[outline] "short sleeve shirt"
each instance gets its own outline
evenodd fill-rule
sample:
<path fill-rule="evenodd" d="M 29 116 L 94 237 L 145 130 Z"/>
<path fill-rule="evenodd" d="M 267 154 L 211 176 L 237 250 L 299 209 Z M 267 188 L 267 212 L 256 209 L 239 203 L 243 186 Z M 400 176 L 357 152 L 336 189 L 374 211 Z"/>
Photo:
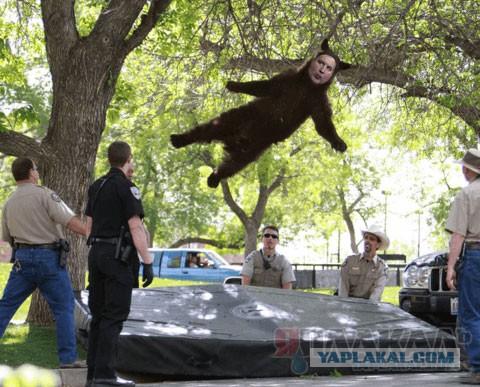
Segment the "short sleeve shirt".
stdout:
<path fill-rule="evenodd" d="M 270 264 L 276 270 L 282 272 L 282 280 L 281 278 L 282 285 L 287 283 L 294 282 L 296 279 L 291 264 L 286 257 L 280 254 L 276 253 L 269 257 L 264 254 L 264 257 Z M 246 276 L 252 278 L 254 272 L 255 260 L 261 259 L 261 255 L 260 250 L 255 250 L 248 255 L 245 259 L 245 261 L 242 267 L 241 274 Z"/>
<path fill-rule="evenodd" d="M 340 272 L 339 293 L 339 297 L 351 297 L 369 299 L 373 301 L 380 301 L 385 286 L 388 280 L 388 266 L 385 261 L 377 256 L 369 260 L 363 257 L 362 254 L 348 256 L 342 264 Z"/>
<path fill-rule="evenodd" d="M 32 183 L 19 184 L 16 190 L 12 193 L 4 204 L 2 218 L 2 240 L 9 242 L 32 244 L 46 244 L 56 242 L 64 237 L 63 229 L 75 215 L 73 211 L 63 202 L 57 194 L 48 188 L 36 185 Z"/>
<path fill-rule="evenodd" d="M 134 183 L 128 180 L 120 169 L 112 167 L 108 174 L 97 180 L 90 187 L 88 193 L 88 201 L 86 209 L 86 215 L 92 218 L 92 226 L 91 235 L 94 237 L 119 237 L 122 225 L 128 230 L 128 220 L 137 214 L 141 218 L 145 217 L 141 199 L 141 193 Z"/>
<path fill-rule="evenodd" d="M 477 178 L 459 192 L 455 197 L 452 203 L 449 215 L 447 220 L 445 229 L 449 232 L 453 232 L 461 235 L 465 237 L 465 241 L 469 242 L 476 241 L 480 241 L 480 179 Z"/>

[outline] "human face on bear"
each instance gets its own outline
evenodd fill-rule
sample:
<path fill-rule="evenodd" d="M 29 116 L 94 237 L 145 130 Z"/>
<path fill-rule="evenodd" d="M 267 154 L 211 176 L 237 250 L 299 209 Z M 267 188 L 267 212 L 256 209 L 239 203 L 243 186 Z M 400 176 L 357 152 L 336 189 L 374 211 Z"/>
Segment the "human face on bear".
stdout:
<path fill-rule="evenodd" d="M 322 54 L 317 57 L 313 59 L 309 67 L 308 72 L 310 78 L 313 84 L 318 85 L 322 85 L 327 83 L 333 77 L 336 65 L 336 62 L 334 58 L 326 54 Z"/>

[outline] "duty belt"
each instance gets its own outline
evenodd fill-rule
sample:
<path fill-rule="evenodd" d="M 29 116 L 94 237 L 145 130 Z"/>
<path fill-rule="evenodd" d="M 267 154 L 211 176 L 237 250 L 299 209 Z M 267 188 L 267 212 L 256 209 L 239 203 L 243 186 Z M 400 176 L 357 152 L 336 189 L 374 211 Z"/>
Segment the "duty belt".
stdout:
<path fill-rule="evenodd" d="M 466 249 L 469 250 L 479 250 L 480 248 L 480 242 L 467 242 L 466 245 Z"/>
<path fill-rule="evenodd" d="M 96 237 L 92 237 L 91 240 L 91 244 L 97 243 L 101 243 L 116 244 L 119 242 L 119 238 L 117 237 L 108 238 Z"/>
<path fill-rule="evenodd" d="M 56 243 L 44 244 L 33 244 L 17 243 L 17 250 L 30 249 L 42 249 L 53 250 L 58 248 L 60 244 Z"/>

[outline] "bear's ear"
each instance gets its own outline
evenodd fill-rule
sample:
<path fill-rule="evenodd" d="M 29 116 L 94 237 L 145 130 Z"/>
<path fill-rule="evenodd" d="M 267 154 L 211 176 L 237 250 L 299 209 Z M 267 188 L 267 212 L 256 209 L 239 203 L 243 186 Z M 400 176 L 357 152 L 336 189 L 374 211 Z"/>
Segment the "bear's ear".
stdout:
<path fill-rule="evenodd" d="M 347 62 L 340 61 L 338 71 L 345 70 L 351 67 L 351 64 L 349 63 L 345 63 Z"/>
<path fill-rule="evenodd" d="M 321 49 L 322 51 L 326 51 L 329 50 L 328 39 L 326 38 L 322 41 L 321 45 Z"/>

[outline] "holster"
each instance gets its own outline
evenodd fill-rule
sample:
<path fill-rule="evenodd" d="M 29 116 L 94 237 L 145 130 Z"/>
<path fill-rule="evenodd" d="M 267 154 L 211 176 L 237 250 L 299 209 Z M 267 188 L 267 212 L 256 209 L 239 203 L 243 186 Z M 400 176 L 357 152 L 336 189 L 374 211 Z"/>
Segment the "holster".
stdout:
<path fill-rule="evenodd" d="M 128 264 L 128 262 L 133 243 L 130 232 L 126 230 L 126 229 L 123 225 L 121 228 L 119 237 L 116 245 L 114 258 L 121 261 L 123 263 Z"/>
<path fill-rule="evenodd" d="M 458 277 L 460 274 L 464 264 L 464 257 L 466 249 L 466 243 L 464 242 L 462 246 L 462 249 L 460 254 L 455 264 L 454 269 Z"/>
<path fill-rule="evenodd" d="M 15 258 L 16 252 L 18 249 L 18 245 L 17 243 L 13 243 L 11 249 L 11 254 L 10 263 L 14 263 L 15 262 Z"/>
<path fill-rule="evenodd" d="M 70 250 L 69 243 L 64 239 L 60 239 L 59 241 L 58 256 L 58 260 L 59 266 L 64 269 L 67 265 L 68 255 Z"/>

